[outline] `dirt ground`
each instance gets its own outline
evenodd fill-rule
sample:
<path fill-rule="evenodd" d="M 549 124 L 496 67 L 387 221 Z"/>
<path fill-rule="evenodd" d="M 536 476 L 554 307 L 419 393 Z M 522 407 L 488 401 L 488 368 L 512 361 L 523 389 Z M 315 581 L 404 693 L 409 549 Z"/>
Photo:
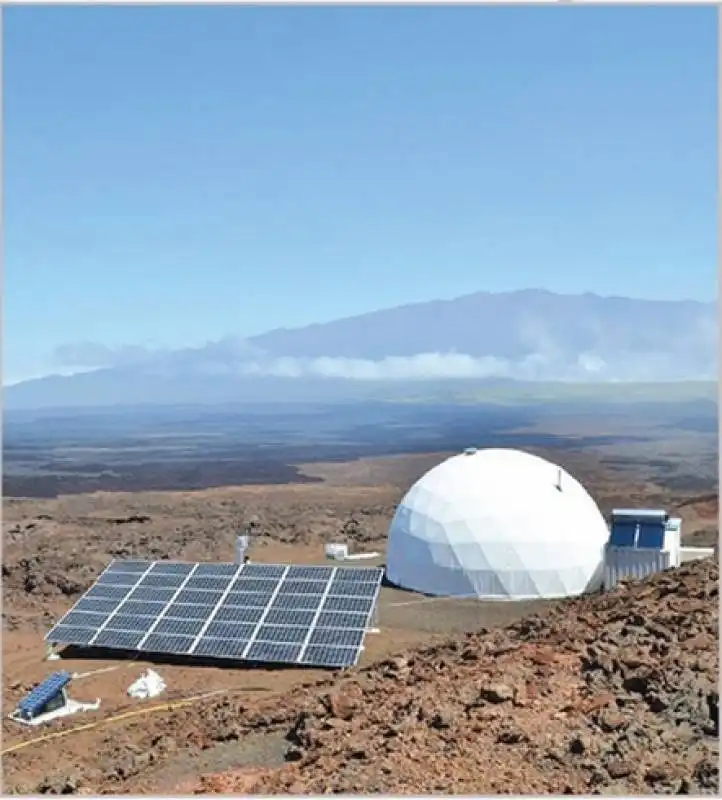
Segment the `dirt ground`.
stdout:
<path fill-rule="evenodd" d="M 210 778 L 199 790 L 198 777 L 243 768 L 232 789 L 242 793 L 265 770 L 282 766 L 288 758 L 289 740 L 270 725 L 239 742 L 238 722 L 210 723 L 207 710 L 228 703 L 240 704 L 242 717 L 272 699 L 337 678 L 321 670 L 194 667 L 161 662 L 153 664 L 167 682 L 168 691 L 157 701 L 131 701 L 125 690 L 150 662 L 89 659 L 46 662 L 43 634 L 78 598 L 112 557 L 173 558 L 188 560 L 232 560 L 234 538 L 241 525 L 255 514 L 263 531 L 254 543 L 253 560 L 268 562 L 323 563 L 323 542 L 346 541 L 357 551 L 383 551 L 387 527 L 397 502 L 412 482 L 444 457 L 444 453 L 307 466 L 308 474 L 324 478 L 323 484 L 221 488 L 194 492 L 73 495 L 49 500 L 6 499 L 3 517 L 3 704 L 6 715 L 27 691 L 54 669 L 62 668 L 82 675 L 71 683 L 70 696 L 81 701 L 101 700 L 101 710 L 61 720 L 40 731 L 2 720 L 4 791 L 42 793 L 225 791 Z M 384 587 L 379 601 L 379 633 L 368 634 L 359 669 L 382 662 L 397 653 L 445 642 L 450 635 L 508 626 L 531 614 L 551 614 L 557 604 L 489 603 L 429 599 Z M 636 483 L 605 468 L 592 454 L 565 454 L 565 464 L 589 489 L 605 512 L 615 505 L 660 505 L 682 514 L 686 536 L 696 545 L 717 540 L 717 496 L 673 493 L 646 477 Z M 38 737 L 59 733 L 63 735 L 38 741 Z M 172 701 L 185 704 L 167 708 Z"/>

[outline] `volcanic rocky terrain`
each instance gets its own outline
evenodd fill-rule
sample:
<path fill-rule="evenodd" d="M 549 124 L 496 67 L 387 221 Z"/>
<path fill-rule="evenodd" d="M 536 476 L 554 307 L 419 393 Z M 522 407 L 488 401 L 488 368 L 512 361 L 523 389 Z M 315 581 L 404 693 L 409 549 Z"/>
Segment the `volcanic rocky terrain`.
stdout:
<path fill-rule="evenodd" d="M 6 500 L 4 509 L 3 624 L 4 704 L 8 712 L 29 688 L 59 666 L 81 674 L 69 693 L 78 700 L 103 699 L 100 711 L 29 730 L 3 719 L 3 769 L 5 792 L 66 794 L 283 793 L 697 793 L 718 794 L 718 561 L 694 562 L 639 583 L 621 584 L 614 592 L 551 604 L 437 602 L 388 588 L 382 589 L 380 634 L 369 634 L 359 668 L 331 675 L 320 670 L 234 669 L 114 660 L 104 657 L 45 663 L 42 636 L 54 619 L 68 609 L 112 556 L 226 560 L 232 553 L 234 524 L 253 513 L 265 523 L 255 559 L 314 563 L 323 557 L 322 542 L 341 536 L 356 549 L 383 549 L 386 526 L 403 489 L 437 457 L 337 465 L 323 473 L 324 484 L 289 487 L 240 487 L 193 493 L 96 494 L 45 500 Z M 709 544 L 716 535 L 717 496 L 677 497 L 652 484 L 624 484 L 589 462 L 587 481 L 605 508 L 623 498 L 680 509 L 693 544 Z M 148 665 L 161 672 L 168 691 L 153 701 L 131 701 L 125 689 Z"/>
<path fill-rule="evenodd" d="M 561 603 L 544 616 L 533 616 L 499 631 L 480 631 L 436 646 L 402 653 L 369 668 L 287 696 L 280 708 L 269 707 L 248 715 L 237 703 L 219 705 L 203 714 L 203 730 L 223 730 L 240 741 L 258 731 L 283 731 L 291 744 L 282 769 L 231 772 L 202 779 L 195 788 L 198 792 L 315 793 L 445 793 L 468 794 L 584 793 L 625 794 L 659 793 L 718 794 L 718 564 L 708 559 L 656 576 L 649 581 L 620 585 L 613 593 Z"/>

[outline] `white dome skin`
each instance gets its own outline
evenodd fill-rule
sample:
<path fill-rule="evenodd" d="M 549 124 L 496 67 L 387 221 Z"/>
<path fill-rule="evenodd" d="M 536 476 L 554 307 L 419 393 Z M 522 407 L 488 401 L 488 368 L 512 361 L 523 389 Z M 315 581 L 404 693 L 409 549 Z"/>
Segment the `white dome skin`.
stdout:
<path fill-rule="evenodd" d="M 389 529 L 386 565 L 387 579 L 398 586 L 430 595 L 476 597 L 481 599 L 508 600 L 555 598 L 577 595 L 601 587 L 604 548 L 609 534 L 606 522 L 593 499 L 576 479 L 559 467 L 534 455 L 511 449 L 470 450 L 446 460 L 421 477 L 400 502 Z"/>

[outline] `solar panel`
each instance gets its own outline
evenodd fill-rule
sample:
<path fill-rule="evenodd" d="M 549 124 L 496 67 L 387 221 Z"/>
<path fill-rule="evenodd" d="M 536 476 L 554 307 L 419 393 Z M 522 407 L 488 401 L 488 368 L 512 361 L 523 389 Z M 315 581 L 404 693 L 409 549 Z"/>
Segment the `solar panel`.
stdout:
<path fill-rule="evenodd" d="M 141 616 L 156 617 L 162 614 L 168 602 L 156 602 L 128 599 L 123 604 L 123 613 L 133 614 Z M 137 594 L 133 593 L 130 597 L 135 598 Z M 83 602 L 99 602 L 97 601 L 80 601 Z"/>
<path fill-rule="evenodd" d="M 248 641 L 256 628 L 256 623 L 227 622 L 216 619 L 209 624 L 204 633 L 204 638 L 215 638 Z"/>
<path fill-rule="evenodd" d="M 179 604 L 189 604 L 196 605 L 213 606 L 221 600 L 223 596 L 223 591 L 196 590 L 183 588 L 173 600 Z"/>
<path fill-rule="evenodd" d="M 183 584 L 185 576 L 180 574 L 164 573 L 159 574 L 149 574 L 140 582 L 139 586 L 143 588 L 176 588 Z"/>
<path fill-rule="evenodd" d="M 340 580 L 347 581 L 369 582 L 373 583 L 377 582 L 376 578 L 377 570 L 362 567 L 360 568 L 343 568 L 342 571 L 337 572 L 337 578 L 340 574 Z"/>
<path fill-rule="evenodd" d="M 82 646 L 88 645 L 98 631 L 94 628 L 85 628 L 62 624 L 57 624 L 49 633 L 46 637 L 46 640 L 53 643 L 68 644 Z"/>
<path fill-rule="evenodd" d="M 133 586 L 137 581 L 139 576 L 135 573 L 125 572 L 105 572 L 99 577 L 98 582 L 100 584 L 105 584 L 127 586 Z"/>
<path fill-rule="evenodd" d="M 192 655 L 228 659 L 241 659 L 244 652 L 248 645 L 248 640 L 225 639 L 221 638 L 201 637 Z"/>
<path fill-rule="evenodd" d="M 93 597 L 116 600 L 119 600 L 125 597 L 127 593 L 127 587 L 105 585 L 103 584 L 96 584 L 86 593 L 85 597 Z"/>
<path fill-rule="evenodd" d="M 328 582 L 321 580 L 285 580 L 281 587 L 280 594 L 303 594 L 322 595 L 326 589 Z"/>
<path fill-rule="evenodd" d="M 183 605 L 172 603 L 166 607 L 165 612 L 161 611 L 157 616 L 161 615 L 166 618 L 191 619 L 196 619 L 205 620 L 208 616 L 209 612 L 207 607 L 200 605 Z"/>
<path fill-rule="evenodd" d="M 248 578 L 243 574 L 232 583 L 230 591 L 234 592 L 253 593 L 265 593 L 272 594 L 277 587 L 279 581 L 275 578 Z"/>
<path fill-rule="evenodd" d="M 221 607 L 214 616 L 214 620 L 244 623 L 252 623 L 257 624 L 263 615 L 263 608 L 248 608 L 242 607 L 230 606 L 228 607 Z M 209 614 L 206 609 L 206 616 Z"/>
<path fill-rule="evenodd" d="M 295 663 L 302 651 L 302 644 L 287 644 L 258 641 L 251 644 L 250 648 L 244 653 L 244 660 L 263 662 Z"/>
<path fill-rule="evenodd" d="M 95 628 L 101 624 L 107 616 L 102 614 L 88 613 L 80 611 L 71 611 L 63 617 L 61 621 L 65 624 L 83 627 Z"/>
<path fill-rule="evenodd" d="M 242 573 L 244 577 L 263 578 L 271 578 L 277 580 L 283 577 L 286 568 L 284 565 L 262 564 L 246 564 L 243 568 Z"/>
<path fill-rule="evenodd" d="M 160 620 L 154 629 L 154 633 L 159 633 L 175 635 L 197 636 L 201 631 L 205 624 L 203 619 L 187 619 L 167 618 L 167 617 Z"/>
<path fill-rule="evenodd" d="M 165 562 L 162 561 L 153 563 L 149 574 L 156 575 L 164 574 L 171 575 L 181 575 L 186 576 L 193 571 L 194 567 L 201 566 L 191 563 Z"/>
<path fill-rule="evenodd" d="M 72 679 L 70 673 L 63 671 L 59 671 L 52 674 L 27 694 L 19 703 L 17 708 L 23 718 L 29 719 L 35 716 L 42 711 L 45 706 L 51 701 L 69 684 Z"/>
<path fill-rule="evenodd" d="M 317 619 L 315 627 L 320 628 L 347 629 L 365 629 L 368 619 L 368 614 L 362 613 L 348 613 L 322 612 Z"/>
<path fill-rule="evenodd" d="M 610 533 L 609 544 L 615 547 L 634 547 L 636 538 L 637 522 L 625 522 L 617 521 L 612 524 Z"/>
<path fill-rule="evenodd" d="M 328 582 L 332 575 L 334 568 L 325 566 L 290 566 L 285 580 L 311 580 Z"/>
<path fill-rule="evenodd" d="M 654 522 L 641 522 L 636 545 L 639 548 L 649 548 L 658 550 L 662 550 L 664 546 L 665 530 L 665 524 Z"/>
<path fill-rule="evenodd" d="M 196 636 L 179 636 L 167 634 L 153 633 L 145 639 L 143 650 L 147 652 L 158 653 L 165 653 L 178 655 L 182 655 L 186 654 L 195 641 Z"/>
<path fill-rule="evenodd" d="M 298 625 L 307 627 L 312 625 L 318 613 L 312 610 L 291 610 L 280 608 L 282 609 L 271 609 L 264 620 L 272 624 L 282 624 L 294 626 Z"/>
<path fill-rule="evenodd" d="M 105 629 L 98 634 L 94 641 L 94 646 L 123 650 L 136 650 L 144 635 L 143 633 L 136 632 L 111 630 Z"/>
<path fill-rule="evenodd" d="M 345 612 L 367 613 L 370 607 L 369 598 L 350 597 L 338 596 L 327 596 L 323 603 L 323 611 Z"/>
<path fill-rule="evenodd" d="M 152 627 L 155 621 L 153 617 L 122 613 L 118 613 L 108 620 L 106 627 L 116 630 L 136 631 L 145 633 Z"/>
<path fill-rule="evenodd" d="M 383 571 L 378 568 L 353 568 L 301 565 L 247 564 L 209 564 L 131 560 L 112 562 L 93 585 L 46 636 L 47 642 L 119 649 L 141 652 L 199 656 L 258 662 L 291 663 L 340 668 L 356 664 L 379 592 Z"/>
<path fill-rule="evenodd" d="M 259 641 L 273 643 L 289 643 L 302 644 L 305 640 L 308 634 L 308 627 L 300 625 L 293 626 L 289 625 L 277 625 L 264 623 L 257 630 L 255 634 L 255 641 Z"/>
<path fill-rule="evenodd" d="M 308 646 L 299 659 L 299 664 L 337 668 L 354 666 L 358 657 L 358 648 L 350 647 Z"/>
<path fill-rule="evenodd" d="M 190 589 L 209 590 L 215 590 L 224 591 L 228 585 L 228 576 L 202 576 L 198 577 L 196 572 L 186 585 L 186 588 Z"/>
<path fill-rule="evenodd" d="M 233 563 L 234 564 L 198 564 L 194 572 L 194 578 L 199 577 L 212 577 L 227 578 L 235 576 L 239 572 L 241 565 Z"/>
<path fill-rule="evenodd" d="M 148 561 L 132 560 L 115 560 L 109 564 L 104 574 L 112 572 L 134 573 L 138 574 L 146 571 L 148 567 Z"/>
<path fill-rule="evenodd" d="M 636 520 L 622 519 L 613 521 L 608 544 L 614 547 L 647 548 L 659 550 L 663 549 L 666 529 L 666 523 L 655 519 L 649 520 L 642 519 Z"/>
<path fill-rule="evenodd" d="M 79 601 L 75 606 L 75 610 L 79 612 L 80 611 L 103 614 L 109 614 L 117 606 L 117 602 L 113 600 L 108 600 L 88 598 Z"/>
<path fill-rule="evenodd" d="M 320 646 L 327 645 L 353 647 L 358 648 L 362 643 L 364 636 L 364 629 L 342 629 L 318 628 L 313 631 L 309 640 L 309 646 Z"/>
<path fill-rule="evenodd" d="M 378 589 L 377 585 L 373 583 L 336 580 L 331 583 L 329 591 L 330 595 L 338 596 L 371 597 L 375 596 Z"/>
<path fill-rule="evenodd" d="M 273 609 L 304 610 L 316 610 L 324 599 L 316 595 L 282 594 L 279 593 L 273 601 Z"/>
<path fill-rule="evenodd" d="M 170 588 L 155 588 L 144 586 L 140 586 L 134 589 L 129 599 L 133 601 L 143 601 L 155 603 L 161 603 L 165 605 L 175 594 L 175 590 Z"/>
<path fill-rule="evenodd" d="M 239 592 L 229 592 L 223 600 L 222 606 L 235 606 L 263 608 L 269 604 L 274 598 L 274 592 L 268 592 L 261 593 L 251 592 L 247 593 Z"/>

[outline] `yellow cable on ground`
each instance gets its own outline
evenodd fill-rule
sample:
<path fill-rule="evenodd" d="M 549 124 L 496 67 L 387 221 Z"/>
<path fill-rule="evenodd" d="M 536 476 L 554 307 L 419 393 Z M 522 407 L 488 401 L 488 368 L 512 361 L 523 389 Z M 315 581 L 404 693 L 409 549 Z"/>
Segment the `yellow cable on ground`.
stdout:
<path fill-rule="evenodd" d="M 54 732 L 31 740 L 24 741 L 0 751 L 0 757 L 8 754 L 42 742 L 63 737 L 77 732 L 89 730 L 113 722 L 159 711 L 171 711 L 220 694 L 236 694 L 248 691 L 250 689 L 243 689 L 229 690 L 221 689 L 210 692 L 154 706 L 121 713 L 110 717 L 67 730 Z"/>

